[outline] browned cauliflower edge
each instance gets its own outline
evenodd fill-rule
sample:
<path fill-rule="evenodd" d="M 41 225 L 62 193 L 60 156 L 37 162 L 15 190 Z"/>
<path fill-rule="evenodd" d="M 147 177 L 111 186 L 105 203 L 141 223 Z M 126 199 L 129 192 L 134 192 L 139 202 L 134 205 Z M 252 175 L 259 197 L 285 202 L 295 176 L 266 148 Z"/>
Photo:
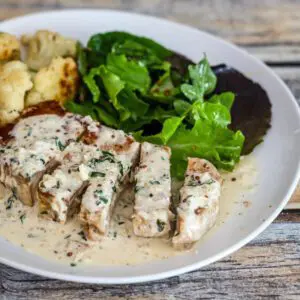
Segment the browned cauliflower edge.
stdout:
<path fill-rule="evenodd" d="M 76 95 L 79 83 L 79 76 L 76 63 L 72 58 L 68 58 L 56 57 L 51 61 L 50 65 L 39 70 L 36 74 L 33 80 L 34 85 L 32 90 L 28 94 L 26 98 L 25 105 L 28 106 L 34 105 L 44 101 L 53 100 L 58 101 L 62 106 L 65 101 L 73 99 Z"/>
<path fill-rule="evenodd" d="M 0 62 L 5 62 L 13 60 L 19 60 L 20 58 L 20 44 L 16 36 L 7 33 L 1 32 L 0 33 Z"/>

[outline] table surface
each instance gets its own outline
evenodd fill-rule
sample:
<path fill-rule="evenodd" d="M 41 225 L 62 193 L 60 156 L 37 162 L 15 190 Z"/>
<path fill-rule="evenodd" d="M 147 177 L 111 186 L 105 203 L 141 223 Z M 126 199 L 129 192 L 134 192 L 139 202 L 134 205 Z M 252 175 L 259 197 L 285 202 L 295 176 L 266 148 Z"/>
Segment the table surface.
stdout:
<path fill-rule="evenodd" d="M 257 238 L 232 255 L 197 271 L 153 283 L 133 285 L 106 287 L 98 285 L 80 284 L 53 280 L 26 273 L 0 264 L 0 299 L 79 299 L 83 297 L 87 299 L 228 299 L 262 299 L 267 297 L 273 299 L 300 299 L 300 210 L 287 210 L 282 212 L 273 224 Z M 52 0 L 0 0 L 0 21 L 9 18 L 37 11 L 68 8 L 105 8 L 132 11 L 155 15 L 194 26 L 235 43 L 265 62 L 283 79 L 292 91 L 299 104 L 300 92 L 300 1 L 294 0 L 277 1 L 273 0 L 236 1 L 232 0 L 223 1 L 219 0 L 204 1 L 193 0 Z M 290 203 L 300 203 L 300 189 L 299 186 Z"/>

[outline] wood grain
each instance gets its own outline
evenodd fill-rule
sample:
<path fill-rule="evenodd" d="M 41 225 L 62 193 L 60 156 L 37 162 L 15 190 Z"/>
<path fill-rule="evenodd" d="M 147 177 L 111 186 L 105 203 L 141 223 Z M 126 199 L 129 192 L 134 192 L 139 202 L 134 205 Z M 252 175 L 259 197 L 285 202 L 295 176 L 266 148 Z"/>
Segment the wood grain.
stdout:
<path fill-rule="evenodd" d="M 49 279 L 19 271 L 0 264 L 0 299 L 140 299 L 226 299 L 230 300 L 241 299 L 300 299 L 300 211 L 287 210 L 281 213 L 274 223 L 263 233 L 253 241 L 232 255 L 201 270 L 180 276 L 152 283 L 144 284 L 106 287 L 97 285 L 80 284 Z M 300 104 L 300 0 L 274 0 L 229 0 L 225 1 L 217 0 L 204 1 L 199 0 L 56 0 L 0 0 L 0 21 L 9 18 L 34 12 L 52 9 L 77 8 L 102 8 L 117 9 L 155 15 L 187 24 L 214 34 L 242 46 L 245 50 L 266 62 L 286 83 Z M 300 188 L 298 188 L 291 201 L 300 201 Z"/>
<path fill-rule="evenodd" d="M 300 41 L 300 2 L 293 0 L 278 1 L 274 0 L 234 1 L 235 0 L 227 1 L 213 0 L 209 1 L 193 0 L 122 0 L 111 1 L 107 0 L 48 0 L 44 1 L 38 0 L 1 0 L 0 5 L 1 9 L 0 18 L 3 19 L 29 12 L 53 9 L 72 8 L 82 7 L 89 8 L 106 8 L 126 10 L 141 12 L 147 14 L 153 14 L 194 26 L 230 40 L 236 43 L 246 45 L 259 45 L 263 44 L 276 45 L 299 45 Z"/>

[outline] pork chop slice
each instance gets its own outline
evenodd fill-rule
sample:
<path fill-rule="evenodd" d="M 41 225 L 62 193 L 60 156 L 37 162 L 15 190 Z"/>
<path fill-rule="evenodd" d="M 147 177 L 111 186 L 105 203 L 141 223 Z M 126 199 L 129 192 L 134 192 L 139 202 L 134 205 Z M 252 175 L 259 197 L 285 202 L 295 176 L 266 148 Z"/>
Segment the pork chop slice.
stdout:
<path fill-rule="evenodd" d="M 155 145 L 144 141 L 141 146 L 141 152 L 139 166 L 135 175 L 135 200 L 133 220 L 133 228 L 135 235 L 145 237 L 159 237 L 168 234 L 170 230 L 170 222 L 173 216 L 170 210 L 171 200 L 171 186 L 170 163 L 170 159 L 171 151 L 169 147 Z"/>
<path fill-rule="evenodd" d="M 206 160 L 197 158 L 188 158 L 188 165 L 185 176 L 184 184 L 180 191 L 180 202 L 177 208 L 177 218 L 176 231 L 172 241 L 173 246 L 178 249 L 188 249 L 207 232 L 208 232 L 215 223 L 219 212 L 219 200 L 221 193 L 221 188 L 222 180 L 220 175 L 215 167 L 211 163 Z"/>
<path fill-rule="evenodd" d="M 96 155 L 96 148 L 92 146 L 87 146 L 79 142 L 71 142 L 61 154 L 62 158 L 60 161 L 60 165 L 51 173 L 45 174 L 41 180 L 37 191 L 37 195 L 39 206 L 39 214 L 45 218 L 64 224 L 68 218 L 79 211 L 80 203 L 80 197 L 88 185 L 89 173 L 88 167 L 84 159 L 88 152 L 93 151 Z"/>
<path fill-rule="evenodd" d="M 90 184 L 83 196 L 81 206 L 79 217 L 84 226 L 86 237 L 92 240 L 96 240 L 102 235 L 107 233 L 108 228 L 113 210 L 119 195 L 126 184 L 129 180 L 131 171 L 137 163 L 139 155 L 140 144 L 131 137 L 122 131 L 113 129 L 96 123 L 91 123 L 87 128 L 82 140 L 87 144 L 92 144 L 96 146 L 102 154 L 102 157 L 95 162 L 95 171 L 103 175 L 96 178 L 90 178 Z"/>
<path fill-rule="evenodd" d="M 62 116 L 54 114 L 38 115 L 29 116 L 26 118 L 20 119 L 18 123 L 14 125 L 9 133 L 9 138 L 0 144 L 0 181 L 7 187 L 16 190 L 18 198 L 25 204 L 32 206 L 34 202 L 37 188 L 39 182 L 45 172 L 50 172 L 59 165 L 60 155 L 61 151 L 72 141 L 78 139 L 85 130 L 85 126 L 78 116 L 67 113 Z"/>

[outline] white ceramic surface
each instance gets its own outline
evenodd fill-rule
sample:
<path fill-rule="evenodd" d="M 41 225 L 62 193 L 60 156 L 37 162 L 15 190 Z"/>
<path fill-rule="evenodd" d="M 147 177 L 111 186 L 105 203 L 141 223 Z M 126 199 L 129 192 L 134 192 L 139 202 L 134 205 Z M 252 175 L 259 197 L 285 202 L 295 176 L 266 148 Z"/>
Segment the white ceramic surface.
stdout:
<path fill-rule="evenodd" d="M 207 237 L 204 242 L 198 244 L 198 252 L 138 266 L 102 267 L 78 267 L 74 268 L 56 263 L 50 262 L 25 251 L 21 247 L 17 247 L 0 238 L 0 262 L 30 272 L 54 278 L 75 281 L 108 284 L 141 282 L 161 279 L 197 269 L 222 258 L 243 246 L 265 229 L 274 219 L 284 207 L 296 186 L 299 175 L 300 123 L 299 109 L 291 93 L 280 79 L 265 65 L 242 50 L 228 43 L 196 29 L 152 17 L 106 10 L 66 10 L 68 11 L 50 12 L 30 15 L 4 22 L 0 24 L 0 31 L 5 31 L 19 35 L 25 33 L 33 32 L 38 29 L 47 29 L 57 31 L 64 35 L 86 42 L 89 36 L 94 33 L 115 30 L 122 30 L 150 37 L 196 61 L 200 59 L 205 51 L 212 64 L 224 62 L 234 67 L 259 83 L 266 89 L 271 100 L 273 113 L 272 126 L 263 144 L 259 145 L 254 152 L 259 171 L 258 185 L 251 197 L 252 204 L 250 208 L 238 207 L 241 214 L 233 213 L 238 209 L 233 205 L 233 211 L 224 224 Z"/>

